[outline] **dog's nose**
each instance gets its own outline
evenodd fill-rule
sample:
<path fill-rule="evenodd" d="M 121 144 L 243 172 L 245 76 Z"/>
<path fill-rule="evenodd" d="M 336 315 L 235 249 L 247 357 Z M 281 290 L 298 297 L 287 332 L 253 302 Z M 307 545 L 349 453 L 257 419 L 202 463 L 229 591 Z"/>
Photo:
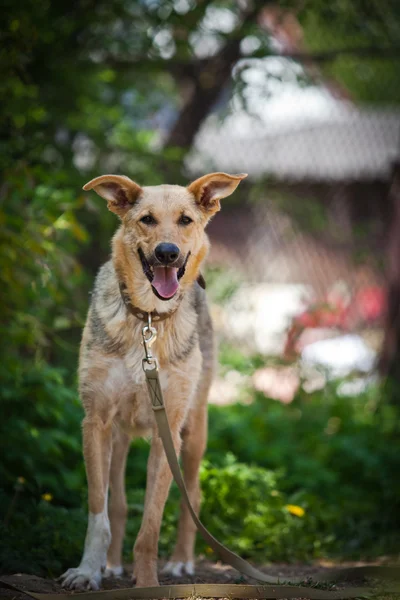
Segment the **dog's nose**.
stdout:
<path fill-rule="evenodd" d="M 180 251 L 178 247 L 174 244 L 170 243 L 161 243 L 156 247 L 155 251 L 155 255 L 158 261 L 166 266 L 175 262 L 179 256 Z"/>

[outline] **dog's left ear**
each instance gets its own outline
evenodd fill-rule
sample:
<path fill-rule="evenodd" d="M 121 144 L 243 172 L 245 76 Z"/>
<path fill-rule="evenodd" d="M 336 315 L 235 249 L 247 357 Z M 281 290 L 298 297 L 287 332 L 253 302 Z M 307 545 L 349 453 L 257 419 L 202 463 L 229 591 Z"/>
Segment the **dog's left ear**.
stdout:
<path fill-rule="evenodd" d="M 228 196 L 232 194 L 243 179 L 247 177 L 247 174 L 231 175 L 221 172 L 206 175 L 196 180 L 189 185 L 187 189 L 193 194 L 199 206 L 210 216 L 214 213 L 220 210 L 220 199 Z"/>
<path fill-rule="evenodd" d="M 93 189 L 97 194 L 106 199 L 109 210 L 115 213 L 121 218 L 126 214 L 143 191 L 141 187 L 126 176 L 112 175 L 105 175 L 93 179 L 82 187 L 86 191 Z"/>

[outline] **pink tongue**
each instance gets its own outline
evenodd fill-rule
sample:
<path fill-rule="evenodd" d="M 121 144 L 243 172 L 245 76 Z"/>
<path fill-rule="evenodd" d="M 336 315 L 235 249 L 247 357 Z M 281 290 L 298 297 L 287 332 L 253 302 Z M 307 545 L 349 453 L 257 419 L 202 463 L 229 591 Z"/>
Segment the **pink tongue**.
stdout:
<path fill-rule="evenodd" d="M 164 298 L 171 298 L 176 292 L 179 286 L 177 277 L 177 273 L 178 269 L 169 267 L 154 267 L 154 275 L 152 283 L 152 286 L 157 290 L 158 294 Z"/>

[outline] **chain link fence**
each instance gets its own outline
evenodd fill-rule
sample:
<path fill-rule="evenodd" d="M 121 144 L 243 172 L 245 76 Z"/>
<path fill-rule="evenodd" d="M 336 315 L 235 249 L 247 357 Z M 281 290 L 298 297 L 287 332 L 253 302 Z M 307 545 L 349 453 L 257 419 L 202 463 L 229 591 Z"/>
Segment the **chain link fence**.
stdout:
<path fill-rule="evenodd" d="M 217 291 L 214 309 L 221 338 L 265 355 L 298 357 L 311 342 L 358 334 L 376 357 L 380 348 L 385 307 L 385 257 L 391 214 L 389 195 L 394 164 L 400 155 L 400 111 L 393 102 L 373 104 L 353 101 L 343 89 L 336 93 L 320 79 L 318 84 L 302 87 L 283 74 L 293 68 L 293 62 L 283 58 L 280 71 L 273 57 L 270 71 L 282 73 L 279 84 L 273 83 L 274 92 L 262 94 L 268 87 L 268 58 L 259 73 L 255 68 L 248 78 L 245 111 L 240 98 L 233 98 L 230 109 L 223 115 L 217 111 L 209 117 L 197 136 L 194 148 L 187 161 L 188 170 L 195 173 L 222 171 L 233 173 L 246 172 L 250 175 L 233 198 L 225 200 L 222 210 L 209 225 L 212 247 L 209 263 L 214 270 L 213 287 L 220 276 L 223 285 L 229 280 L 226 297 Z M 350 64 L 362 71 L 369 67 L 362 58 L 357 66 L 352 56 Z M 395 91 L 388 88 L 388 98 L 393 99 Z M 369 369 L 373 362 L 368 354 Z"/>

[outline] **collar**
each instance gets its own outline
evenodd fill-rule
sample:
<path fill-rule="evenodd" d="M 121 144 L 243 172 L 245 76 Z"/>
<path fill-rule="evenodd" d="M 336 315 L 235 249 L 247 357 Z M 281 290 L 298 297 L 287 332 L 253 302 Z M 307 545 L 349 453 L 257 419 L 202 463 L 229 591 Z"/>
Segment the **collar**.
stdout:
<path fill-rule="evenodd" d="M 146 323 L 148 322 L 148 312 L 142 310 L 132 304 L 131 299 L 127 290 L 126 284 L 122 282 L 119 282 L 119 288 L 122 299 L 129 312 L 139 319 Z M 157 322 L 164 321 L 175 313 L 179 306 L 179 303 L 178 306 L 172 310 L 168 312 L 164 313 L 159 313 L 156 310 L 151 312 L 151 320 Z"/>
<path fill-rule="evenodd" d="M 146 323 L 148 322 L 148 313 L 140 309 L 132 304 L 131 299 L 127 290 L 126 284 L 122 282 L 119 282 L 119 288 L 122 299 L 129 312 L 139 319 Z M 179 303 L 178 306 L 172 310 L 168 312 L 164 313 L 158 313 L 158 311 L 154 311 L 150 313 L 152 321 L 160 322 L 165 320 L 174 314 L 179 307 Z M 206 284 L 204 278 L 200 273 L 197 280 L 197 282 L 201 288 L 206 289 Z"/>

